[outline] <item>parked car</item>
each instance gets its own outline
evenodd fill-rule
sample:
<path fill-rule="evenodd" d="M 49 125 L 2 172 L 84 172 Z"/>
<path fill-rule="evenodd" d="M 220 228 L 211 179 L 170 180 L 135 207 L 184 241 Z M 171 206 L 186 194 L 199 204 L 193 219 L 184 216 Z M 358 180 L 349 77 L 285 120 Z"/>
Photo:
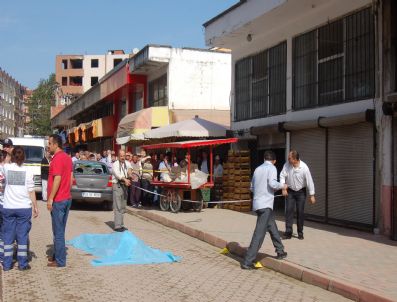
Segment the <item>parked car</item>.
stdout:
<path fill-rule="evenodd" d="M 109 210 L 113 209 L 112 179 L 112 176 L 106 164 L 100 162 L 90 161 L 76 161 L 73 166 L 73 170 L 74 178 L 71 191 L 73 201 L 82 201 L 92 203 L 103 203 L 105 208 Z"/>

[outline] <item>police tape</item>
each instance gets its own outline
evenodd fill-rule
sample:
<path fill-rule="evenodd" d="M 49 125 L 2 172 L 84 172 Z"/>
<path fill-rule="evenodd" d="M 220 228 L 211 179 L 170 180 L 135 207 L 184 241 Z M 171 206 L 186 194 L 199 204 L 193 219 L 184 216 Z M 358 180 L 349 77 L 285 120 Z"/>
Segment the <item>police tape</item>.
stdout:
<path fill-rule="evenodd" d="M 206 204 L 224 204 L 239 203 L 251 201 L 251 199 L 247 199 L 249 200 L 238 200 L 220 201 L 205 201 Z M 140 186 L 130 185 L 136 188 L 151 194 L 163 197 L 168 197 L 165 195 L 161 194 L 139 187 Z M 201 203 L 201 201 L 186 200 L 184 199 L 180 201 L 195 203 Z M 273 197 L 285 197 L 282 195 L 276 195 Z"/>
<path fill-rule="evenodd" d="M 42 164 L 28 163 L 24 163 L 24 166 L 40 166 L 41 168 L 41 166 L 45 167 L 49 167 L 51 165 L 47 164 Z"/>

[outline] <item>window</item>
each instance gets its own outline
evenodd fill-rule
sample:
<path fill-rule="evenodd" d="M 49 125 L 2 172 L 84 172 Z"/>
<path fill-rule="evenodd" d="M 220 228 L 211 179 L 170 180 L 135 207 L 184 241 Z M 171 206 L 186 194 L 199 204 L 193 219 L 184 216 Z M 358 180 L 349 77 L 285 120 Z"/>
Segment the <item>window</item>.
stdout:
<path fill-rule="evenodd" d="M 24 150 L 25 154 L 25 162 L 28 163 L 40 163 L 44 156 L 44 149 L 43 147 L 33 146 L 22 146 Z"/>
<path fill-rule="evenodd" d="M 167 106 L 168 104 L 168 100 L 167 79 L 167 73 L 159 78 L 149 82 L 149 105 L 150 107 L 157 106 Z"/>
<path fill-rule="evenodd" d="M 293 109 L 298 109 L 329 105 L 373 97 L 375 92 L 374 67 L 374 20 L 370 8 L 328 24 L 308 33 L 301 35 L 293 39 Z"/>
<path fill-rule="evenodd" d="M 69 85 L 72 86 L 82 86 L 83 77 L 81 76 L 75 76 L 73 77 L 69 77 Z"/>
<path fill-rule="evenodd" d="M 68 61 L 69 60 L 65 59 L 63 60 L 62 61 L 62 69 L 64 70 L 68 69 Z"/>
<path fill-rule="evenodd" d="M 67 77 L 62 77 L 62 86 L 67 86 Z"/>
<path fill-rule="evenodd" d="M 74 174 L 77 175 L 81 174 L 86 175 L 100 175 L 107 174 L 109 173 L 107 168 L 106 165 L 98 162 L 77 162 L 74 167 Z"/>
<path fill-rule="evenodd" d="M 91 59 L 91 68 L 98 68 L 99 66 L 99 60 L 97 59 Z"/>
<path fill-rule="evenodd" d="M 120 63 L 122 62 L 122 59 L 114 59 L 113 61 L 114 65 L 113 63 L 114 67 L 115 67 Z"/>
<path fill-rule="evenodd" d="M 70 64 L 72 69 L 82 69 L 83 67 L 83 60 L 81 59 L 70 59 Z"/>
<path fill-rule="evenodd" d="M 274 47 L 263 51 L 255 55 L 239 60 L 235 65 L 235 121 L 245 120 L 253 118 L 259 118 L 284 113 L 286 109 L 286 41 Z"/>
<path fill-rule="evenodd" d="M 98 84 L 98 77 L 91 77 L 91 86 L 94 86 L 97 82 Z"/>

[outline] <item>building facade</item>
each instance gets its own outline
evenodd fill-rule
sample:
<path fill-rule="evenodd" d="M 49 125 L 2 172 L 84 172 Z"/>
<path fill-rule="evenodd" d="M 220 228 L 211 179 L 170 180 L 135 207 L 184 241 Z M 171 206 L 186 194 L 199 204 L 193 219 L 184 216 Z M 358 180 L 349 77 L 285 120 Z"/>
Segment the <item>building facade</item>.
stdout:
<path fill-rule="evenodd" d="M 107 54 L 101 55 L 56 55 L 56 69 L 55 73 L 56 77 L 56 81 L 59 85 L 54 106 L 52 109 L 52 116 L 63 109 L 67 105 L 87 91 L 99 81 L 103 76 L 121 62 L 130 56 L 122 50 L 110 50 Z"/>
<path fill-rule="evenodd" d="M 124 135 L 116 132 L 120 121 L 129 114 L 136 113 L 137 119 L 146 108 L 161 107 L 167 110 L 157 110 L 168 116 L 160 118 L 171 123 L 182 120 L 193 118 L 195 115 L 228 125 L 230 124 L 229 98 L 230 94 L 231 55 L 222 51 L 214 51 L 202 49 L 174 48 L 169 46 L 147 45 L 131 58 L 122 62 L 116 66 L 78 99 L 52 118 L 52 128 L 69 128 L 69 139 L 75 148 L 87 148 L 93 151 L 99 151 L 103 149 L 116 149 L 120 147 L 116 142 L 117 137 Z"/>
<path fill-rule="evenodd" d="M 24 96 L 26 88 L 13 78 L 5 71 L 0 68 L 0 139 L 3 139 L 7 137 L 18 136 L 23 136 L 24 132 Z"/>
<path fill-rule="evenodd" d="M 232 84 L 231 103 L 233 135 L 241 139 L 240 147 L 253 149 L 254 166 L 260 163 L 264 149 L 275 149 L 281 162 L 285 162 L 286 154 L 290 149 L 297 149 L 303 160 L 310 166 L 316 185 L 317 204 L 305 206 L 308 218 L 324 222 L 367 229 L 391 235 L 393 226 L 392 220 L 391 171 L 389 171 L 391 151 L 390 119 L 383 114 L 382 105 L 385 100 L 382 71 L 384 6 L 387 1 L 354 0 L 350 1 L 335 0 L 285 1 L 242 0 L 232 7 L 204 24 L 207 46 L 226 47 L 232 49 Z"/>

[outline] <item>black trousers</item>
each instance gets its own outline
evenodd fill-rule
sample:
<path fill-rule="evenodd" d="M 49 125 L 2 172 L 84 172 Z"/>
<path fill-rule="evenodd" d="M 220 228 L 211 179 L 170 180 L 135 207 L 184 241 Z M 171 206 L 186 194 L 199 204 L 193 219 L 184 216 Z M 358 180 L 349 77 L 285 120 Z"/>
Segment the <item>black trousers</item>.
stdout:
<path fill-rule="evenodd" d="M 280 235 L 274 217 L 273 210 L 269 208 L 261 209 L 256 211 L 257 215 L 257 220 L 256 225 L 251 242 L 244 259 L 244 265 L 252 265 L 256 258 L 257 254 L 263 243 L 266 233 L 269 232 L 273 245 L 275 248 L 277 253 L 280 253 L 284 251 L 284 247 L 281 241 Z"/>
<path fill-rule="evenodd" d="M 306 187 L 298 191 L 294 191 L 288 188 L 288 195 L 286 199 L 286 209 L 285 213 L 286 217 L 286 229 L 285 234 L 293 234 L 293 225 L 294 211 L 296 206 L 297 218 L 297 228 L 298 234 L 303 234 L 304 218 L 304 208 L 306 200 Z"/>
<path fill-rule="evenodd" d="M 153 196 L 152 194 L 145 191 L 141 191 L 141 198 L 142 202 L 146 205 L 152 205 L 153 203 Z M 149 180 L 145 179 L 142 179 L 141 182 L 141 187 L 149 191 L 153 191 L 153 189 Z"/>

